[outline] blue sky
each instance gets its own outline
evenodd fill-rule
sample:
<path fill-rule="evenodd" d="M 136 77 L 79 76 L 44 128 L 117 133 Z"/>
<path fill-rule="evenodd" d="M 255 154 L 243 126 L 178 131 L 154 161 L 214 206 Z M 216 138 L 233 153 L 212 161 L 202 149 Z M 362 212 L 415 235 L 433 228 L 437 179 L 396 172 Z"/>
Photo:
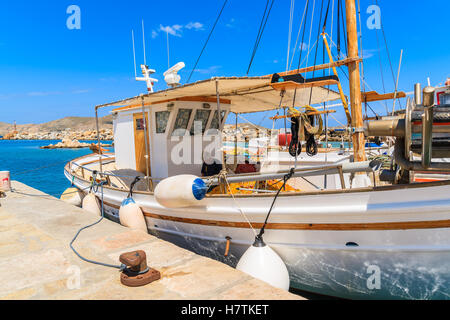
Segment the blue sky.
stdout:
<path fill-rule="evenodd" d="M 144 18 L 147 49 L 147 63 L 158 72 L 154 75 L 160 80 L 155 89 L 165 89 L 162 73 L 167 69 L 166 35 L 163 29 L 170 31 L 170 65 L 183 60 L 187 67 L 179 73 L 185 82 L 222 4 L 223 0 L 171 1 L 134 1 L 38 0 L 34 1 L 1 1 L 0 9 L 0 122 L 39 123 L 67 116 L 94 116 L 93 106 L 139 94 L 146 91 L 144 83 L 134 81 L 131 29 L 135 30 L 137 63 L 143 63 L 141 22 Z M 450 76 L 450 50 L 448 18 L 450 4 L 449 0 L 411 1 L 378 0 L 394 71 L 396 76 L 401 49 L 404 50 L 399 90 L 411 91 L 415 82 L 426 84 L 427 76 L 435 86 Z M 244 76 L 246 71 L 266 0 L 229 1 L 191 81 L 217 76 Z M 286 70 L 290 4 L 291 0 L 276 0 L 249 75 L 263 75 Z M 376 0 L 361 0 L 361 11 L 365 76 L 370 88 L 383 92 L 379 61 L 381 55 L 386 91 L 394 90 L 394 84 L 381 31 L 378 31 L 380 49 L 377 45 L 376 31 L 368 29 L 366 24 L 369 14 L 365 12 Z M 81 12 L 81 30 L 69 30 L 66 25 L 68 5 L 79 5 Z M 292 52 L 306 0 L 296 0 L 295 5 L 291 46 Z M 321 0 L 316 0 L 311 44 L 316 41 Z M 376 103 L 371 105 L 376 112 L 383 113 L 385 104 Z M 264 116 L 254 115 L 248 118 L 259 124 Z M 339 109 L 336 119 L 344 122 L 345 114 Z M 345 76 L 340 74 L 345 91 L 348 92 Z M 272 127 L 272 123 L 265 117 L 261 124 Z M 322 49 L 320 45 L 317 62 L 322 62 Z M 313 63 L 314 48 L 310 54 L 308 66 Z M 331 16 L 329 18 L 327 32 L 330 33 Z M 309 26 L 304 41 L 308 44 Z M 387 105 L 392 110 L 392 100 Z M 334 120 L 330 120 L 331 125 L 337 124 Z M 300 48 L 307 50 L 306 44 Z"/>

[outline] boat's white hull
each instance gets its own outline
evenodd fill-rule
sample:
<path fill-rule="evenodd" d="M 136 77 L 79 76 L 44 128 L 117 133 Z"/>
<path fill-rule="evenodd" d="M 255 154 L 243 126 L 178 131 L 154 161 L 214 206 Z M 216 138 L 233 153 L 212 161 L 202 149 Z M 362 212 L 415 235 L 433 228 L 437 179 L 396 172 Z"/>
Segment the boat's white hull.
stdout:
<path fill-rule="evenodd" d="M 278 199 L 264 236 L 265 241 L 282 257 L 290 272 L 292 287 L 317 293 L 347 298 L 450 299 L 450 185 L 445 185 L 359 192 L 344 192 L 282 196 Z M 254 235 L 230 197 L 207 198 L 204 206 L 180 209 L 169 209 L 161 207 L 151 194 L 135 193 L 134 198 L 143 209 L 150 233 L 198 253 L 227 263 L 234 266 L 242 254 L 253 243 Z M 255 223 L 263 222 L 273 197 L 241 197 L 236 200 L 249 219 Z M 112 219 L 117 221 L 119 204 L 127 196 L 127 192 L 116 189 L 105 188 L 104 195 L 106 214 Z M 229 257 L 224 257 L 226 237 L 232 237 Z M 84 189 L 88 182 L 75 177 L 74 184 Z M 66 171 L 68 178 L 72 179 L 72 175 Z"/>

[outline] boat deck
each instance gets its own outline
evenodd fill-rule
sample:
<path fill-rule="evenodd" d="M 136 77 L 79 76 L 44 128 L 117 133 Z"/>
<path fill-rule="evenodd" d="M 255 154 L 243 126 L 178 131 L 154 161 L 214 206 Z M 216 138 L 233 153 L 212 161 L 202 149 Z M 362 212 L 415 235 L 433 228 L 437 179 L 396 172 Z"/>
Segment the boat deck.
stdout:
<path fill-rule="evenodd" d="M 129 300 L 148 299 L 187 299 L 191 300 L 224 299 L 242 300 L 289 299 L 305 299 L 286 291 L 274 288 L 267 284 L 217 261 L 200 256 L 143 232 L 129 229 L 106 219 L 99 224 L 82 232 L 73 246 L 81 253 L 88 258 L 112 264 L 119 264 L 118 258 L 121 253 L 142 249 L 146 252 L 149 265 L 162 273 L 161 280 L 140 288 L 125 287 L 120 282 L 118 270 L 92 264 L 82 261 L 71 251 L 69 244 L 79 228 L 97 221 L 98 217 L 14 180 L 12 181 L 13 192 L 8 192 L 6 198 L 0 200 L 0 299 L 125 299 Z"/>

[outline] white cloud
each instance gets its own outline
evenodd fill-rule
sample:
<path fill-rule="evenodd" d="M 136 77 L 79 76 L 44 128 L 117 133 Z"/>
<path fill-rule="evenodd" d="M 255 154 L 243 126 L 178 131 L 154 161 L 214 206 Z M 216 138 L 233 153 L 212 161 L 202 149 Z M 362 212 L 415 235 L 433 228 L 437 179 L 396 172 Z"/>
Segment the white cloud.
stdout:
<path fill-rule="evenodd" d="M 203 30 L 203 24 L 198 22 L 189 22 L 185 27 L 185 28 L 191 30 L 189 29 L 193 29 L 197 31 L 199 30 Z"/>
<path fill-rule="evenodd" d="M 379 50 L 380 49 L 364 49 L 362 53 L 364 59 L 368 59 L 374 56 Z"/>
<path fill-rule="evenodd" d="M 184 25 L 177 24 L 170 26 L 163 26 L 161 23 L 157 31 L 153 30 L 152 33 L 152 38 L 156 38 L 158 36 L 158 32 L 163 32 L 177 37 L 181 37 L 183 29 L 192 30 L 197 31 L 204 30 L 204 26 L 202 23 L 198 22 L 189 22 L 188 24 Z"/>
<path fill-rule="evenodd" d="M 88 89 L 83 89 L 79 90 L 75 90 L 71 92 L 74 94 L 81 94 L 90 92 L 90 90 Z"/>
<path fill-rule="evenodd" d="M 62 93 L 60 92 L 44 92 L 38 91 L 36 92 L 30 92 L 26 94 L 29 96 L 41 96 L 58 95 Z"/>
<path fill-rule="evenodd" d="M 229 28 L 235 28 L 235 20 L 236 19 L 232 18 L 230 20 L 225 26 Z"/>
<path fill-rule="evenodd" d="M 179 25 L 175 24 L 177 25 L 170 26 L 166 26 L 160 25 L 160 27 L 159 31 L 162 31 L 166 33 L 170 34 L 174 36 L 181 37 L 181 31 L 183 27 L 184 26 Z"/>

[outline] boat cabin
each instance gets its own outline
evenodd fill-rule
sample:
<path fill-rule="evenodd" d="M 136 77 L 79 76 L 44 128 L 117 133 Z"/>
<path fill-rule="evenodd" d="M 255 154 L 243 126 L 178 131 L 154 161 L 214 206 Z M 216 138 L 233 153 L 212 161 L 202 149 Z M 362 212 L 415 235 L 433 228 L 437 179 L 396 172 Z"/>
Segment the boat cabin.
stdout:
<path fill-rule="evenodd" d="M 150 156 L 148 160 L 149 175 L 160 178 L 181 174 L 187 174 L 200 175 L 203 162 L 203 151 L 212 143 L 216 149 L 220 150 L 222 141 L 221 134 L 222 129 L 230 110 L 230 101 L 222 98 L 218 109 L 216 99 L 201 97 L 186 97 L 154 103 L 143 112 L 142 106 L 135 106 L 113 110 L 114 120 L 114 135 L 116 154 L 116 167 L 121 168 L 134 169 L 145 174 L 147 170 L 146 157 L 148 147 Z M 147 119 L 147 128 L 145 128 L 143 118 L 145 112 Z M 148 134 L 148 140 L 144 139 L 146 130 Z M 218 115 L 220 110 L 220 120 Z"/>

